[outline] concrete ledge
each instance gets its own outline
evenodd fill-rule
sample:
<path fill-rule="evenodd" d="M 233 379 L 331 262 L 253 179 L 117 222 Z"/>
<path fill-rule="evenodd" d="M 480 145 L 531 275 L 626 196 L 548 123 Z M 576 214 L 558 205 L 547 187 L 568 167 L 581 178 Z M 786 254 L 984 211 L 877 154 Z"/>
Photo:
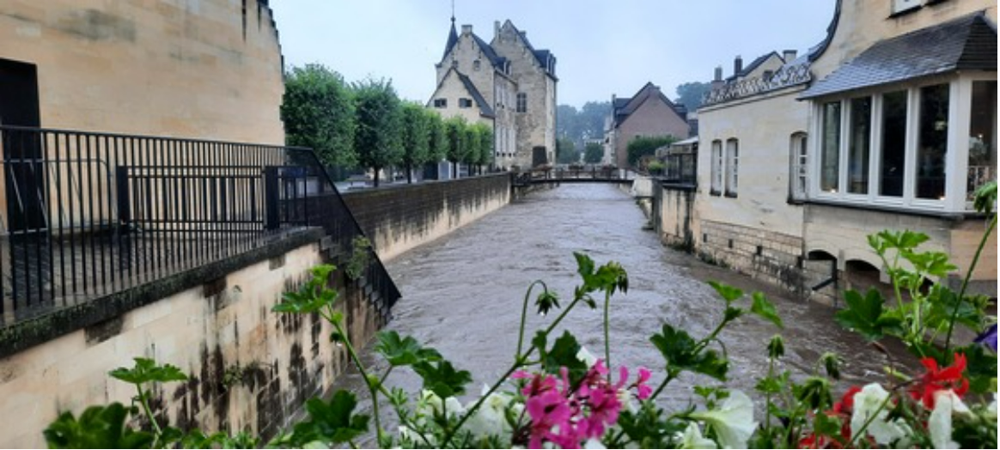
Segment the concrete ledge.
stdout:
<path fill-rule="evenodd" d="M 120 318 L 125 313 L 194 287 L 205 284 L 223 277 L 230 273 L 259 262 L 279 257 L 296 248 L 321 240 L 324 235 L 322 229 L 314 228 L 296 232 L 256 249 L 244 253 L 165 277 L 148 283 L 50 312 L 42 316 L 15 323 L 0 329 L 0 358 L 4 358 L 26 349 L 80 329 L 100 324 L 104 326 Z"/>

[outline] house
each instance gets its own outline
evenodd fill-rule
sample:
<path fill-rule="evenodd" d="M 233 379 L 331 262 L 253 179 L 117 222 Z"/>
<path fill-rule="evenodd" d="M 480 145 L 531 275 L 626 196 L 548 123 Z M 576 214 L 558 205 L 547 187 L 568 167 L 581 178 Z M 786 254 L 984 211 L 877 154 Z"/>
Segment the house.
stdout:
<path fill-rule="evenodd" d="M 437 86 L 426 106 L 437 110 L 445 117 L 460 116 L 471 122 L 484 122 L 494 129 L 495 164 L 500 168 L 530 167 L 554 161 L 556 93 L 555 57 L 549 50 L 536 50 L 527 39 L 527 33 L 519 30 L 508 19 L 503 25 L 495 21 L 493 41 L 488 43 L 474 33 L 472 25 L 463 25 L 459 34 L 453 19 L 441 61 L 437 63 Z"/>
<path fill-rule="evenodd" d="M 947 252 L 958 267 L 944 282 L 955 286 L 968 267 L 986 225 L 970 204 L 975 188 L 996 177 L 996 2 L 985 1 L 919 1 L 881 0 L 861 2 L 839 1 L 825 39 L 802 55 L 789 51 L 768 53 L 744 67 L 740 58 L 734 60 L 733 74 L 725 79 L 717 68 L 712 88 L 698 111 L 702 151 L 697 153 L 697 187 L 663 185 L 659 228 L 665 242 L 689 242 L 693 251 L 708 259 L 806 296 L 835 303 L 844 289 L 883 286 L 888 279 L 882 260 L 868 247 L 866 236 L 885 229 L 919 231 L 932 237 L 926 248 Z M 972 277 L 971 290 L 996 297 L 997 247 L 995 230 Z"/>
<path fill-rule="evenodd" d="M 623 168 L 628 166 L 627 145 L 633 139 L 640 136 L 660 136 L 671 135 L 679 139 L 683 139 L 689 137 L 689 126 L 686 116 L 687 112 L 683 105 L 675 104 L 664 95 L 659 87 L 650 82 L 640 89 L 632 98 L 619 98 L 613 94 L 611 104 L 612 110 L 606 124 L 606 142 L 612 154 L 612 163 Z"/>

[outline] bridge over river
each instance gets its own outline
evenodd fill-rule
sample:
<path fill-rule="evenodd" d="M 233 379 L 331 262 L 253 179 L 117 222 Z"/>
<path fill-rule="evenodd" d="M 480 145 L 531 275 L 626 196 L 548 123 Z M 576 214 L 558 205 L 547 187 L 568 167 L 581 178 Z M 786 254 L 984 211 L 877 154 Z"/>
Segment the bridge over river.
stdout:
<path fill-rule="evenodd" d="M 400 255 L 387 266 L 404 296 L 394 307 L 394 319 L 388 327 L 434 347 L 459 368 L 473 371 L 474 383 L 469 390 L 478 394 L 481 385 L 492 382 L 512 363 L 521 304 L 526 288 L 533 280 L 542 279 L 563 298 L 571 298 L 576 281 L 574 251 L 586 251 L 598 264 L 615 259 L 629 272 L 629 293 L 613 298 L 611 334 L 614 365 L 646 366 L 654 370 L 654 385 L 662 379 L 663 361 L 648 339 L 665 321 L 685 328 L 696 338 L 707 335 L 719 319 L 724 305 L 705 280 L 721 280 L 749 291 L 763 290 L 776 305 L 785 323 L 786 363 L 795 374 L 809 373 L 822 352 L 834 351 L 847 360 L 842 369 L 845 384 L 857 382 L 860 377 L 881 373 L 886 358 L 834 323 L 831 307 L 795 300 L 743 276 L 703 263 L 692 256 L 663 247 L 653 232 L 643 230 L 646 219 L 631 197 L 610 184 L 573 184 L 530 195 L 442 239 Z M 747 315 L 721 335 L 732 361 L 730 376 L 736 386 L 751 394 L 756 378 L 767 372 L 766 343 L 779 329 Z M 584 309 L 574 310 L 564 323 L 595 355 L 602 351 L 600 312 Z M 666 405 L 681 406 L 692 396 L 693 377 L 684 376 L 661 396 Z M 392 374 L 386 384 L 419 390 L 420 378 L 405 369 Z M 363 399 L 368 396 L 356 372 L 342 377 Z M 532 315 L 528 321 L 529 331 L 541 327 L 549 318 Z M 370 345 L 364 358 L 384 372 L 385 366 L 372 356 Z M 393 415 L 387 406 L 383 414 Z"/>

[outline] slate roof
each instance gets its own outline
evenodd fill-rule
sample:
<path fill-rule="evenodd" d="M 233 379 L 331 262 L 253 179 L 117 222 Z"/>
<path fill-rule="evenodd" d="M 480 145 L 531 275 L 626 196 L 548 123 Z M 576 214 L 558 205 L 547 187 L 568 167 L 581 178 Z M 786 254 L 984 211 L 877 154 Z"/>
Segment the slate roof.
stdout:
<path fill-rule="evenodd" d="M 650 97 L 652 90 L 657 89 L 659 98 L 675 112 L 679 116 L 683 118 L 687 113 L 686 107 L 675 104 L 671 101 L 651 82 L 647 82 L 637 93 L 634 97 L 628 98 L 615 98 L 612 107 L 613 126 L 617 127 L 642 104 Z"/>
<path fill-rule="evenodd" d="M 772 56 L 776 56 L 781 59 L 781 56 L 777 52 L 773 51 L 758 57 L 749 64 L 742 69 L 739 73 L 731 76 L 726 79 L 727 81 L 731 81 L 735 80 L 739 77 L 743 77 L 749 74 L 758 67 L 766 61 Z"/>
<path fill-rule="evenodd" d="M 472 34 L 473 39 L 483 53 L 485 57 L 489 60 L 493 67 L 502 68 L 503 64 L 507 58 L 500 57 L 490 45 L 473 32 Z M 455 20 L 453 18 L 445 48 L 441 58 L 444 59 L 458 43 L 459 37 L 455 25 Z"/>
<path fill-rule="evenodd" d="M 452 49 L 457 43 L 458 39 L 458 35 L 455 26 L 455 21 L 454 16 L 451 21 L 451 27 L 442 58 L 442 60 L 449 54 Z"/>
<path fill-rule="evenodd" d="M 551 56 L 554 60 L 555 56 L 547 49 L 536 50 L 529 41 L 525 33 L 521 32 L 509 19 L 506 22 L 521 38 L 527 48 L 534 56 L 544 70 L 555 79 L 556 76 L 553 70 L 549 70 L 549 65 L 548 60 Z"/>
<path fill-rule="evenodd" d="M 495 117 L 494 111 L 469 78 L 456 70 L 452 69 L 472 96 L 477 106 L 480 110 L 480 115 L 491 118 Z"/>
<path fill-rule="evenodd" d="M 958 70 L 978 70 L 997 71 L 997 31 L 982 11 L 946 22 L 889 39 L 877 42 L 802 93 L 799 99 L 806 99 L 868 87 L 881 85 Z"/>

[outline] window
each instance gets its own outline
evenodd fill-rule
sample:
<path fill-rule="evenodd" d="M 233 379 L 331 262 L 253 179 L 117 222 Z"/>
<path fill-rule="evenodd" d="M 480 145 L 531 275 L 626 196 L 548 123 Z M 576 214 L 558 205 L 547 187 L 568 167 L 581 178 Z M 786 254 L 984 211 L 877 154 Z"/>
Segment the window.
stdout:
<path fill-rule="evenodd" d="M 439 99 L 435 99 L 433 104 L 435 108 L 446 108 L 447 106 L 447 99 L 441 98 L 437 98 Z"/>
<path fill-rule="evenodd" d="M 791 195 L 793 200 L 804 200 L 807 192 L 808 171 L 807 134 L 800 132 L 792 135 L 790 141 L 790 152 L 792 163 L 790 178 L 791 186 Z"/>
<path fill-rule="evenodd" d="M 723 158 L 722 142 L 719 140 L 714 140 L 711 145 L 711 169 L 710 192 L 713 195 L 718 195 L 721 193 L 723 180 L 722 176 Z"/>
<path fill-rule="evenodd" d="M 920 89 L 920 109 L 917 150 L 916 197 L 922 199 L 943 199 L 945 192 L 945 156 L 947 149 L 947 135 L 949 108 L 949 84 L 929 86 Z"/>
<path fill-rule="evenodd" d="M 737 195 L 738 181 L 738 170 L 739 152 L 738 141 L 735 139 L 729 139 L 726 143 L 726 156 L 727 158 L 725 166 L 726 176 L 726 195 L 734 197 Z"/>
<path fill-rule="evenodd" d="M 921 0 L 893 0 L 892 7 L 892 14 L 896 14 L 904 11 L 908 11 L 917 8 L 921 6 Z"/>
<path fill-rule="evenodd" d="M 473 70 L 475 71 L 479 71 L 481 67 L 481 63 L 480 60 L 475 60 L 473 63 Z"/>
<path fill-rule="evenodd" d="M 526 93 L 518 93 L 517 96 L 516 112 L 522 113 L 527 111 L 527 100 Z"/>
<path fill-rule="evenodd" d="M 972 85 L 972 98 L 970 116 L 968 171 L 967 200 L 971 202 L 977 189 L 987 182 L 996 179 L 997 156 L 996 115 L 997 81 L 975 81 Z"/>
<path fill-rule="evenodd" d="M 871 97 L 863 97 L 850 100 L 850 121 L 848 159 L 847 157 L 848 167 L 847 174 L 848 180 L 847 189 L 850 194 L 868 194 L 871 129 L 871 123 L 872 101 Z"/>
<path fill-rule="evenodd" d="M 458 102 L 459 109 L 460 108 L 468 108 L 472 107 L 472 100 L 468 98 L 460 98 Z"/>
<path fill-rule="evenodd" d="M 839 180 L 839 165 L 841 109 L 841 103 L 837 101 L 824 104 L 822 108 L 822 135 L 820 189 L 825 192 L 837 192 Z"/>
<path fill-rule="evenodd" d="M 880 175 L 878 195 L 889 197 L 899 197 L 903 196 L 904 176 L 904 171 L 906 164 L 906 129 L 908 100 L 907 99 L 908 91 L 897 91 L 884 94 L 882 98 L 882 135 L 880 152 L 879 171 Z"/>

